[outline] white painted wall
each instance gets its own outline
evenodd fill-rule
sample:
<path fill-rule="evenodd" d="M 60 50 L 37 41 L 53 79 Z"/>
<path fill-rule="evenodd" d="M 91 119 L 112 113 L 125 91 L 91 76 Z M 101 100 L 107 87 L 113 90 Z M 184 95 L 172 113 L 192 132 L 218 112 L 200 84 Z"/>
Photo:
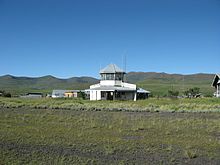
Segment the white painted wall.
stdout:
<path fill-rule="evenodd" d="M 90 93 L 90 100 L 101 100 L 101 91 L 97 90 L 91 90 Z"/>
<path fill-rule="evenodd" d="M 122 86 L 122 87 L 133 88 L 131 89 L 136 89 L 136 85 L 135 84 L 125 83 L 123 81 Z"/>
<path fill-rule="evenodd" d="M 100 87 L 100 84 L 93 84 L 95 85 L 91 85 L 90 88 L 91 89 L 95 88 Z"/>
<path fill-rule="evenodd" d="M 99 85 L 102 86 L 118 86 L 125 87 L 129 88 L 136 89 L 136 85 L 134 84 L 126 83 L 121 81 L 109 80 L 101 80 Z M 92 85 L 90 88 L 93 87 Z M 97 86 L 98 85 L 94 86 L 97 87 Z"/>
<path fill-rule="evenodd" d="M 101 91 L 97 91 L 97 100 L 101 100 Z"/>
<path fill-rule="evenodd" d="M 100 83 L 101 86 L 113 86 L 118 85 L 116 86 L 121 86 L 122 82 L 123 81 L 111 80 L 101 80 Z"/>
<path fill-rule="evenodd" d="M 217 84 L 217 86 L 216 97 L 220 97 L 220 84 Z"/>
<path fill-rule="evenodd" d="M 96 98 L 95 93 L 96 95 L 95 91 L 90 91 L 90 100 L 95 100 Z"/>

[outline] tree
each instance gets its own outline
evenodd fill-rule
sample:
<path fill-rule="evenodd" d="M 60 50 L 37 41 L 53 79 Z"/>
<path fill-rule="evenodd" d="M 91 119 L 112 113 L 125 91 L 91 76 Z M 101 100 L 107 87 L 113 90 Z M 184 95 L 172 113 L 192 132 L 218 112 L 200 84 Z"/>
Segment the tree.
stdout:
<path fill-rule="evenodd" d="M 169 90 L 168 91 L 168 96 L 171 97 L 175 97 L 175 98 L 179 95 L 179 91 Z"/>
<path fill-rule="evenodd" d="M 86 97 L 85 93 L 81 91 L 80 91 L 78 95 L 79 98 L 85 99 Z"/>
<path fill-rule="evenodd" d="M 200 88 L 196 87 L 192 88 L 191 88 L 184 92 L 185 95 L 189 98 L 195 97 L 199 95 L 200 93 Z"/>

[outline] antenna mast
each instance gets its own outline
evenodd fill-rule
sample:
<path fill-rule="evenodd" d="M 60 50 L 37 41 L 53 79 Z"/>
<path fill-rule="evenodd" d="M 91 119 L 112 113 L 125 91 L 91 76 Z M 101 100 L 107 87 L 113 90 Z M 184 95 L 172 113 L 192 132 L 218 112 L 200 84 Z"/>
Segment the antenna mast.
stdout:
<path fill-rule="evenodd" d="M 126 64 L 127 66 L 126 61 L 126 52 L 125 50 L 122 58 L 123 62 L 123 69 L 125 73 L 126 73 Z M 124 76 L 124 80 L 126 83 L 126 74 Z"/>

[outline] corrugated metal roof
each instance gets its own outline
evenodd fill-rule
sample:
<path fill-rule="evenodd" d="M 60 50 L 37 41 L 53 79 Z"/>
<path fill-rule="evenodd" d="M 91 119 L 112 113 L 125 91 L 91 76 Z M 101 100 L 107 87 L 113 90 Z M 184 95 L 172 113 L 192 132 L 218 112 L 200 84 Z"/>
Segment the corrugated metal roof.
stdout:
<path fill-rule="evenodd" d="M 136 91 L 136 89 L 125 87 L 110 86 L 103 86 L 99 87 L 91 89 L 89 90 L 94 90 L 109 91 Z"/>
<path fill-rule="evenodd" d="M 116 65 L 114 64 L 109 64 L 109 65 L 105 67 L 105 68 L 100 70 L 100 73 L 125 73 L 123 70 Z"/>
<path fill-rule="evenodd" d="M 138 88 L 137 91 L 137 93 L 150 93 L 150 91 L 145 90 L 141 88 Z"/>

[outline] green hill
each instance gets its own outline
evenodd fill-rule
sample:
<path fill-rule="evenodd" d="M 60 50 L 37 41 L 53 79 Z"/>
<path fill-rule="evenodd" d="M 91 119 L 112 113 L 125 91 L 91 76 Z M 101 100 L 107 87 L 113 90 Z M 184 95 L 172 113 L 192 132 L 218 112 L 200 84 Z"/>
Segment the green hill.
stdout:
<path fill-rule="evenodd" d="M 151 91 L 153 95 L 157 95 L 162 96 L 166 95 L 168 90 L 177 90 L 181 92 L 179 93 L 182 93 L 188 89 L 191 88 L 195 87 L 199 87 L 201 92 L 205 95 L 209 95 L 210 96 L 213 94 L 214 90 L 211 86 L 212 81 L 214 77 L 214 74 L 204 74 L 202 73 L 189 75 L 173 74 L 162 73 L 148 72 L 131 72 L 126 75 L 128 81 L 132 82 L 136 82 L 138 86 Z"/>
<path fill-rule="evenodd" d="M 214 90 L 211 86 L 212 81 L 215 75 L 211 74 L 202 74 L 204 73 L 188 75 L 174 74 L 161 73 L 151 72 L 130 72 L 126 75 L 126 79 L 128 82 L 135 83 L 139 86 L 147 90 L 151 91 L 152 95 L 157 96 L 162 96 L 166 95 L 168 90 L 177 90 L 181 92 L 194 87 L 199 87 L 201 91 L 204 95 L 213 95 Z M 36 78 L 26 77 L 17 77 L 10 75 L 6 75 L 4 76 L 0 76 L 0 90 L 4 90 L 10 92 L 14 95 L 20 94 L 24 94 L 28 92 L 37 92 L 50 93 L 54 89 L 84 89 L 88 88 L 92 84 L 98 83 L 100 80 L 90 77 L 74 77 L 67 79 L 61 79 L 51 76 L 50 75 Z"/>
<path fill-rule="evenodd" d="M 0 77 L 0 90 L 4 90 L 12 93 L 13 94 L 24 94 L 28 92 L 36 92 L 51 93 L 53 89 L 84 89 L 88 88 L 91 84 L 97 83 L 98 81 L 97 79 L 89 77 L 75 77 L 67 79 L 61 79 L 51 76 L 50 75 L 37 78 L 23 77 L 17 77 L 9 75 L 5 75 Z"/>

